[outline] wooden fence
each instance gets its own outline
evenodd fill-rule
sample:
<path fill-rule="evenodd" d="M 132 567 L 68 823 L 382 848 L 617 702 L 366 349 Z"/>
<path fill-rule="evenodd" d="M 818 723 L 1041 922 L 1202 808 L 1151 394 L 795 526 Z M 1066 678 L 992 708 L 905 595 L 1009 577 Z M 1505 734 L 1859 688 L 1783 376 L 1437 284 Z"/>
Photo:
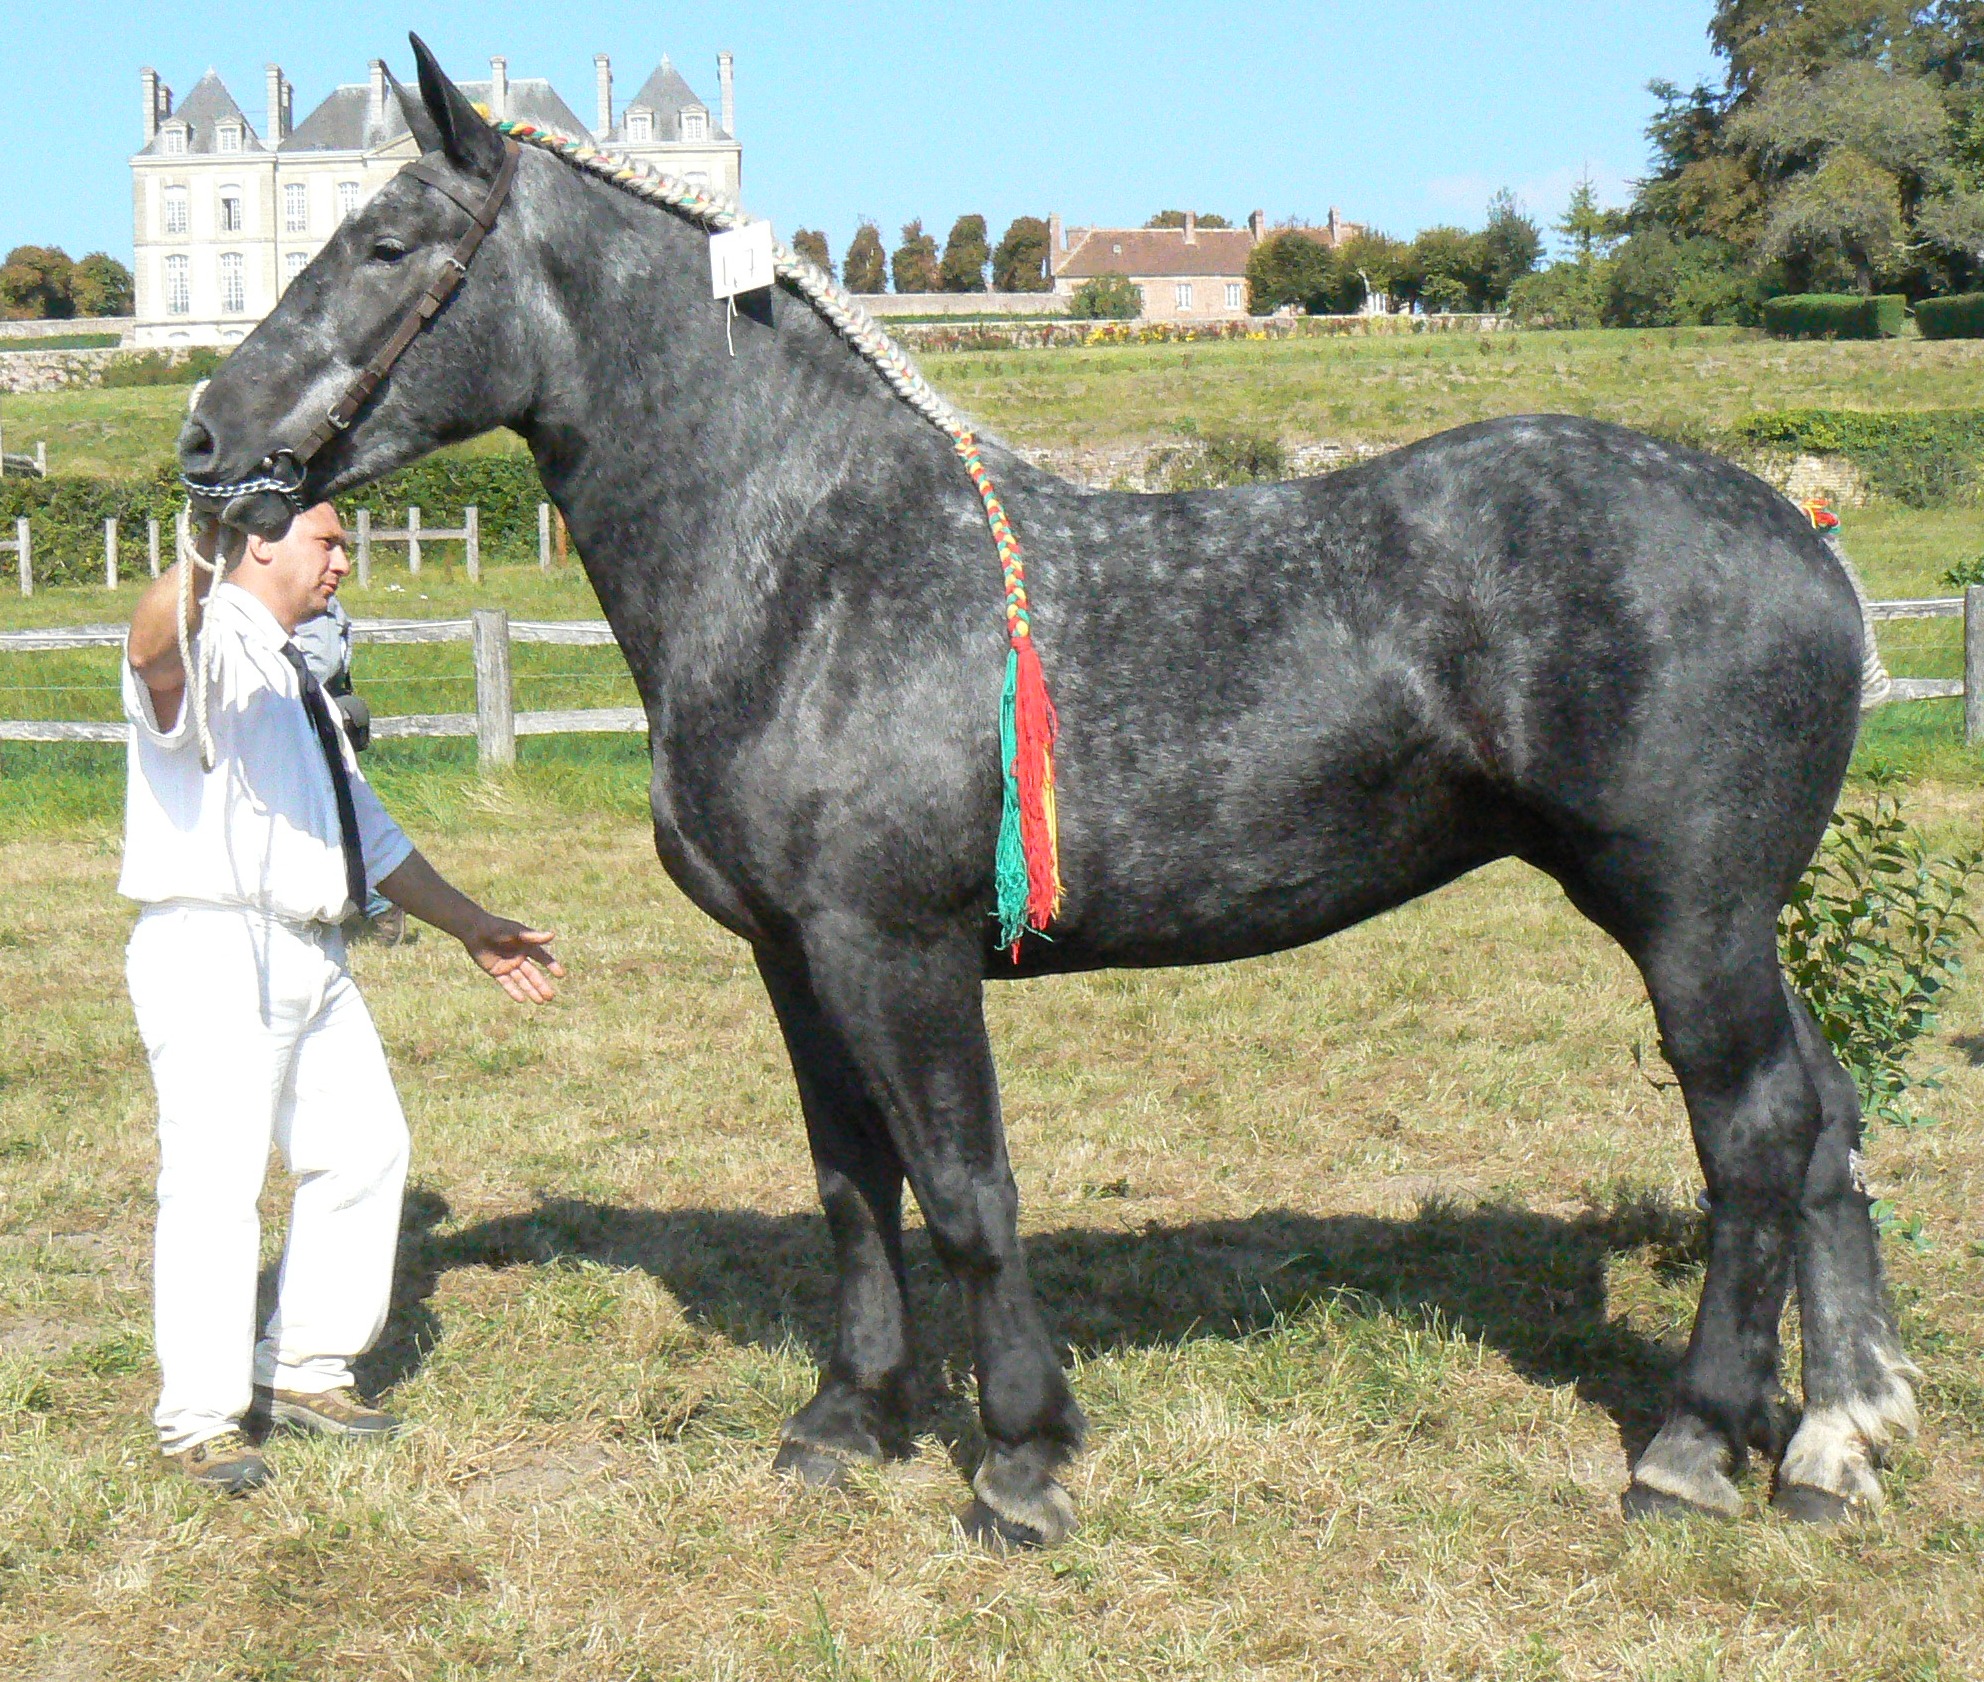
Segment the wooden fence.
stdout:
<path fill-rule="evenodd" d="M 374 738 L 474 736 L 481 765 L 492 768 L 513 765 L 519 736 L 645 730 L 648 722 L 641 708 L 515 710 L 510 645 L 521 642 L 570 646 L 608 646 L 616 643 L 607 621 L 514 621 L 501 609 L 477 609 L 466 619 L 375 619 L 354 621 L 354 641 L 367 644 L 470 643 L 477 700 L 474 713 L 373 716 L 371 728 Z M 1969 746 L 1984 741 L 1984 586 L 1970 586 L 1962 597 L 1872 602 L 1870 615 L 1877 621 L 1956 617 L 1964 619 L 1964 676 L 1960 679 L 1892 679 L 1892 702 L 1961 696 L 1965 702 L 1965 741 Z M 59 629 L 0 632 L 0 654 L 121 645 L 128 630 L 125 625 L 94 625 Z M 124 742 L 129 726 L 119 722 L 0 721 L 0 741 Z"/>
<path fill-rule="evenodd" d="M 406 546 L 409 572 L 418 576 L 423 560 L 422 543 L 459 540 L 465 544 L 467 577 L 472 583 L 481 581 L 481 539 L 479 509 L 471 504 L 464 509 L 463 525 L 456 528 L 423 527 L 421 510 L 417 505 L 409 507 L 404 528 L 374 527 L 370 508 L 356 511 L 353 536 L 354 565 L 359 585 L 369 585 L 373 544 L 399 543 Z M 555 555 L 562 564 L 567 554 L 567 535 L 563 520 L 549 503 L 539 503 L 537 521 L 539 569 L 549 571 Z M 30 519 L 18 518 L 14 538 L 0 542 L 0 553 L 14 553 L 21 596 L 34 594 L 33 543 Z M 104 584 L 114 590 L 120 581 L 120 522 L 113 517 L 103 520 Z M 146 555 L 150 577 L 157 578 L 161 569 L 161 533 L 158 519 L 147 519 Z"/>

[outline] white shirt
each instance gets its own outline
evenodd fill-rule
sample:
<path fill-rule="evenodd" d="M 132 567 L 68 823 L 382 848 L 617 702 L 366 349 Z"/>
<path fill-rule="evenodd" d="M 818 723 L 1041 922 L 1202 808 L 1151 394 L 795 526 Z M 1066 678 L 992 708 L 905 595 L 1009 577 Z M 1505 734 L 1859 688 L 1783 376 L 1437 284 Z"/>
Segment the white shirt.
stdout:
<path fill-rule="evenodd" d="M 209 672 L 208 719 L 216 756 L 212 772 L 203 768 L 188 694 L 170 731 L 159 728 L 149 690 L 125 659 L 121 678 L 125 713 L 134 726 L 128 751 L 126 836 L 119 893 L 142 903 L 180 901 L 248 907 L 288 921 L 336 923 L 346 914 L 346 874 L 333 785 L 320 743 L 301 699 L 299 677 L 282 651 L 288 635 L 260 600 L 231 583 L 222 583 L 209 607 L 195 650 Z M 350 778 L 368 885 L 375 885 L 409 857 L 414 848 L 367 784 L 341 729 L 339 743 Z"/>

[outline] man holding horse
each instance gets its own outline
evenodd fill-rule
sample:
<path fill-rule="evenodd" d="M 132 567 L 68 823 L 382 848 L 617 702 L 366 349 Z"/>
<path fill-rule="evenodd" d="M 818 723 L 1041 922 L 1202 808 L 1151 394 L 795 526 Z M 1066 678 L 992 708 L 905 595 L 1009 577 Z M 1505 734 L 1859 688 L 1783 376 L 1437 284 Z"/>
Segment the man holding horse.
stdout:
<path fill-rule="evenodd" d="M 445 881 L 384 811 L 292 637 L 299 625 L 323 612 L 350 568 L 337 512 L 325 502 L 298 514 L 282 538 L 240 537 L 209 563 L 227 570 L 207 601 L 179 608 L 182 559 L 141 597 L 129 633 L 122 690 L 131 733 L 122 893 L 142 906 L 126 955 L 129 989 L 158 1090 L 160 1150 L 155 1270 L 156 1338 L 164 1385 L 154 1417 L 164 1454 L 190 1479 L 237 1494 L 262 1484 L 267 1465 L 241 1433 L 247 1419 L 341 1436 L 382 1437 L 397 1421 L 356 1397 L 350 1363 L 377 1339 L 388 1310 L 408 1149 L 407 1129 L 377 1033 L 347 967 L 342 924 L 363 912 L 372 890 L 452 936 L 519 1003 L 549 1001 L 562 968 L 549 952 L 550 932 L 491 914 Z M 256 1343 L 257 1203 L 272 1141 L 298 1181 L 274 1314 Z"/>

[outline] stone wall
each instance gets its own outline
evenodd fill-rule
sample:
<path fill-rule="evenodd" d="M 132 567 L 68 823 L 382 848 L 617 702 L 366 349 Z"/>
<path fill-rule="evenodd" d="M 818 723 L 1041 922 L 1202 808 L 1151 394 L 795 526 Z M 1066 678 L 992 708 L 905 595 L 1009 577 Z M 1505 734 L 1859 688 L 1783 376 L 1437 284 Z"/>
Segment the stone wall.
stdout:
<path fill-rule="evenodd" d="M 174 346 L 141 353 L 122 347 L 50 350 L 0 350 L 0 394 L 46 392 L 96 386 L 109 366 L 137 355 L 160 357 L 175 365 L 185 360 L 197 346 Z"/>
<path fill-rule="evenodd" d="M 131 317 L 81 318 L 62 320 L 0 320 L 0 340 L 28 340 L 77 334 L 98 334 L 117 333 L 122 343 L 130 343 L 135 327 L 135 319 Z"/>
<path fill-rule="evenodd" d="M 966 293 L 943 292 L 915 294 L 856 294 L 859 301 L 872 316 L 883 319 L 906 316 L 1024 316 L 1041 317 L 1066 316 L 1067 299 L 1050 292 L 1016 293 L 998 292 Z"/>

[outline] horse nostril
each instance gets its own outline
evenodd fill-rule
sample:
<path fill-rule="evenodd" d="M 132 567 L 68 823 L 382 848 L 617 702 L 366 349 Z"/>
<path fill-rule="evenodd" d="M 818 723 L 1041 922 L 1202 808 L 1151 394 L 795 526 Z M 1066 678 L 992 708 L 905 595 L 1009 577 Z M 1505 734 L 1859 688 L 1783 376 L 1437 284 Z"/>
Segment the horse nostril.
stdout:
<path fill-rule="evenodd" d="M 211 464 L 215 454 L 216 442 L 210 429 L 198 419 L 189 418 L 182 427 L 177 442 L 177 451 L 183 471 L 197 471 Z"/>

